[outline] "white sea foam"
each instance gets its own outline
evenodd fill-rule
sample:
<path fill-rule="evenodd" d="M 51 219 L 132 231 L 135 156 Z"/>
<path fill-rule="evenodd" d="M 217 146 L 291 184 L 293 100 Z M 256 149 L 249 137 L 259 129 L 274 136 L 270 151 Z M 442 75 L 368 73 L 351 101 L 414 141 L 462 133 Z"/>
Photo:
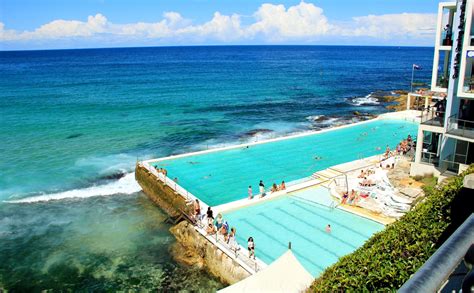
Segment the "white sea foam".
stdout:
<path fill-rule="evenodd" d="M 119 170 L 123 170 L 130 171 L 134 164 L 137 159 L 138 158 L 128 154 L 119 153 L 121 154 L 117 154 L 100 157 L 92 157 L 80 158 L 75 162 L 75 166 L 80 169 L 84 169 L 85 168 L 93 170 L 97 170 L 101 174 L 108 174 L 115 171 Z"/>
<path fill-rule="evenodd" d="M 135 173 L 129 173 L 122 178 L 116 181 L 101 185 L 93 186 L 85 188 L 72 190 L 56 193 L 46 194 L 35 196 L 25 198 L 16 200 L 10 200 L 4 201 L 11 203 L 30 203 L 75 198 L 87 198 L 97 196 L 108 196 L 116 194 L 129 194 L 137 192 L 141 190 L 141 188 L 135 180 Z"/>
<path fill-rule="evenodd" d="M 360 97 L 351 99 L 351 103 L 354 105 L 358 106 L 365 105 L 379 105 L 380 103 L 378 99 L 371 96 L 373 95 L 369 94 L 364 97 Z"/>
<path fill-rule="evenodd" d="M 310 115 L 312 116 L 307 116 L 306 119 L 310 121 L 315 121 L 325 116 L 323 115 Z"/>

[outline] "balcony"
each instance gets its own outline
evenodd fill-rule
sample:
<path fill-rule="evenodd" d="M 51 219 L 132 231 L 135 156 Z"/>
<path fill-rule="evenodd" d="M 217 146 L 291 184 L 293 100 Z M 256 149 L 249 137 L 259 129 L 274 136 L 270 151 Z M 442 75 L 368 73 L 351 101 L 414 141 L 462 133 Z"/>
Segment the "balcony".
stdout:
<path fill-rule="evenodd" d="M 449 134 L 470 139 L 474 139 L 474 121 L 468 120 L 459 119 L 457 118 L 457 114 L 456 114 L 449 117 L 448 120 L 447 134 Z"/>
<path fill-rule="evenodd" d="M 445 112 L 438 111 L 434 108 L 429 108 L 424 110 L 423 110 L 421 114 L 421 124 L 426 125 L 438 127 L 444 127 L 444 122 Z"/>
<path fill-rule="evenodd" d="M 437 166 L 439 165 L 439 156 L 435 153 L 427 151 L 429 150 L 423 149 L 421 156 L 421 162 L 423 163 L 432 165 Z"/>

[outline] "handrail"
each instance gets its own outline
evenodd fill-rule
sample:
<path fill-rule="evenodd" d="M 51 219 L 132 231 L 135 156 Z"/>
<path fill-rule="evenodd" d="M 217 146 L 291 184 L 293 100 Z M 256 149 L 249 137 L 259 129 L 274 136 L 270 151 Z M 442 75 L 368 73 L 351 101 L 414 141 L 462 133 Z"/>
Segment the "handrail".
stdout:
<path fill-rule="evenodd" d="M 402 293 L 409 292 L 437 292 L 455 269 L 471 245 L 474 238 L 474 214 L 472 214 L 464 222 L 436 251 L 398 291 Z"/>
<path fill-rule="evenodd" d="M 253 268 L 242 259 L 239 254 L 235 250 L 233 254 L 231 249 L 225 246 L 226 243 L 220 243 L 218 238 L 217 231 L 215 239 L 209 235 L 207 235 L 206 231 L 198 226 L 198 222 L 192 219 L 186 212 L 179 208 L 178 209 L 184 216 L 187 220 L 195 226 L 196 231 L 202 235 L 206 239 L 216 246 L 216 248 L 220 250 L 232 259 L 238 263 L 244 269 L 251 274 L 256 273 L 265 263 L 258 258 L 253 261 Z M 162 173 L 158 173 L 156 169 L 146 162 L 141 162 L 143 167 L 144 167 L 154 175 L 166 185 L 183 197 L 186 200 L 193 200 L 197 199 L 194 195 L 182 187 L 175 181 L 170 179 Z M 241 245 L 237 243 L 238 251 L 246 251 Z M 205 209 L 209 206 L 201 201 L 201 209 Z"/>

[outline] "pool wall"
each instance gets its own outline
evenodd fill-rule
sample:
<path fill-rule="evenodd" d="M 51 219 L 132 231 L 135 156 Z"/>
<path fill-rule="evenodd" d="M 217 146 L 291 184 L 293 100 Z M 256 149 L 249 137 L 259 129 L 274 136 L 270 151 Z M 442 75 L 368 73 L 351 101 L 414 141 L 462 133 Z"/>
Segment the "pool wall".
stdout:
<path fill-rule="evenodd" d="M 175 259 L 179 262 L 205 268 L 212 274 L 217 277 L 223 282 L 229 284 L 235 283 L 251 275 L 254 271 L 247 269 L 234 258 L 225 253 L 226 249 L 222 249 L 215 243 L 211 243 L 208 238 L 198 232 L 193 225 L 186 221 L 181 221 L 170 229 L 171 233 L 175 236 L 177 243 L 173 246 L 172 253 Z M 180 194 L 180 190 L 176 188 L 178 185 L 168 181 L 164 177 L 154 173 L 148 166 L 137 163 L 135 171 L 135 178 L 145 193 L 151 200 L 171 217 L 179 220 L 179 216 L 184 213 L 191 214 L 193 205 L 188 205 L 186 195 Z M 201 206 L 203 210 L 207 207 L 204 202 Z"/>
<path fill-rule="evenodd" d="M 368 123 L 379 120 L 402 120 L 410 122 L 419 123 L 421 119 L 419 115 L 419 111 L 411 110 L 405 110 L 407 111 L 385 113 L 378 116 L 376 118 L 354 123 L 347 124 L 339 126 L 326 128 L 327 129 L 306 131 L 305 132 L 292 135 L 269 139 L 253 142 L 241 144 L 233 144 L 229 146 L 222 147 L 218 147 L 200 151 L 186 153 L 177 155 L 173 155 L 156 159 L 152 159 L 143 161 L 149 164 L 167 160 L 180 158 L 202 154 L 204 154 L 226 150 L 241 148 L 247 146 L 251 146 L 295 138 L 300 137 L 304 137 L 350 127 L 357 125 L 367 124 Z"/>
<path fill-rule="evenodd" d="M 192 214 L 192 203 L 197 197 L 190 193 L 173 181 L 162 174 L 158 174 L 154 167 L 150 164 L 166 160 L 238 148 L 254 145 L 267 143 L 299 137 L 308 136 L 344 128 L 351 127 L 355 125 L 369 123 L 378 120 L 403 120 L 411 122 L 419 122 L 418 111 L 404 111 L 402 112 L 386 113 L 374 119 L 327 129 L 318 131 L 310 131 L 294 135 L 255 142 L 212 149 L 138 162 L 136 166 L 136 179 L 148 197 L 172 217 L 176 217 L 183 213 Z M 218 243 L 212 243 L 208 236 L 197 231 L 193 226 L 186 222 L 182 222 L 172 228 L 172 232 L 182 247 L 190 251 L 197 252 L 203 260 L 205 266 L 209 272 L 215 275 L 225 282 L 231 284 L 244 278 L 256 272 L 251 269 L 247 268 L 246 264 L 225 254 L 225 248 L 219 248 Z M 201 211 L 207 210 L 207 204 L 201 201 Z M 260 268 L 267 265 L 257 258 L 257 262 L 262 264 Z M 308 185 L 319 184 L 315 182 L 307 182 Z M 227 206 L 224 210 L 235 208 L 235 204 L 233 207 Z M 188 225 L 184 228 L 177 228 L 181 225 Z M 275 198 L 285 194 L 276 194 Z"/>
<path fill-rule="evenodd" d="M 157 178 L 156 175 L 151 172 L 143 165 L 137 164 L 135 171 L 135 178 L 141 187 L 144 193 L 157 205 L 161 208 L 171 217 L 179 217 L 182 212 L 192 213 L 190 207 L 186 203 L 186 199 L 172 189 L 169 185 L 165 185 L 165 183 Z"/>

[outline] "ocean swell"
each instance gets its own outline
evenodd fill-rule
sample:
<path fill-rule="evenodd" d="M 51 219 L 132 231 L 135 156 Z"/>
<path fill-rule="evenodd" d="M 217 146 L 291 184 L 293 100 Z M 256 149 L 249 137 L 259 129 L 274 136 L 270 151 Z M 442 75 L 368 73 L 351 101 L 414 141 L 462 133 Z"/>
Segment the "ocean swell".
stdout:
<path fill-rule="evenodd" d="M 135 173 L 129 173 L 118 180 L 111 182 L 106 184 L 79 189 L 75 189 L 62 192 L 46 194 L 24 198 L 16 200 L 10 200 L 4 201 L 10 203 L 26 203 L 43 202 L 47 201 L 67 199 L 76 198 L 87 198 L 97 196 L 108 196 L 116 194 L 131 194 L 140 191 L 141 189 L 137 182 L 135 180 Z"/>

